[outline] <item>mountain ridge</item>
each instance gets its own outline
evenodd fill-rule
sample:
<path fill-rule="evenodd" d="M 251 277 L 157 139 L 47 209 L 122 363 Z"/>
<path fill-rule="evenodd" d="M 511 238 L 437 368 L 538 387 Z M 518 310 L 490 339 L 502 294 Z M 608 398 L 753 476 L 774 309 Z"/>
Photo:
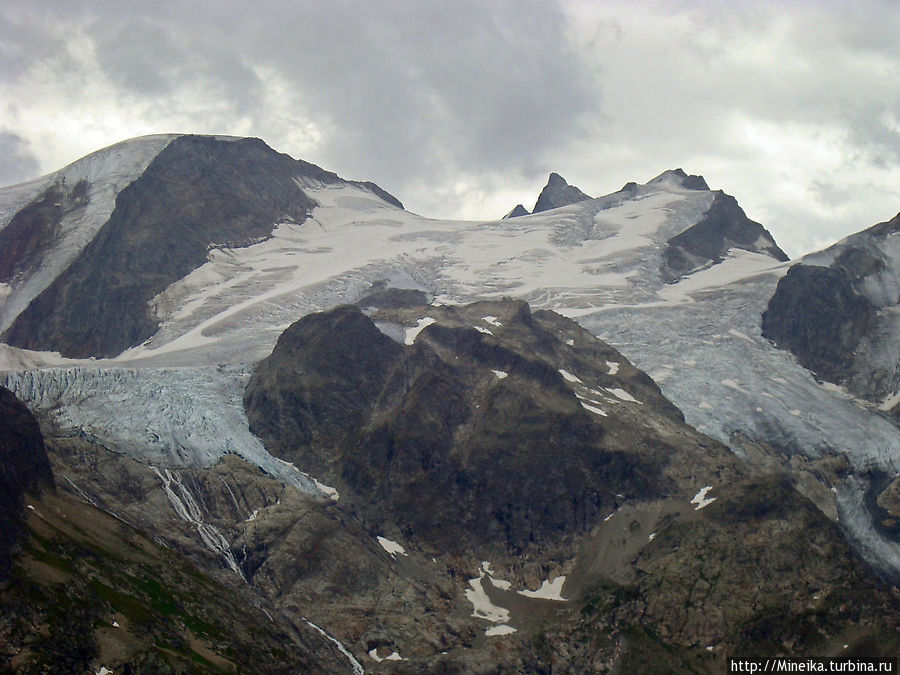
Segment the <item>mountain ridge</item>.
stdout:
<path fill-rule="evenodd" d="M 67 242 L 67 256 L 116 239 L 96 228 L 102 205 L 130 204 L 136 243 L 149 214 L 161 214 L 165 188 L 133 199 L 119 187 L 165 144 L 173 161 L 192 142 L 198 154 L 226 143 L 238 161 L 212 167 L 184 158 L 174 190 L 197 198 L 169 201 L 179 218 L 191 213 L 200 224 L 189 261 L 120 310 L 138 330 L 127 341 L 94 343 L 81 359 L 1 345 L 0 381 L 33 409 L 47 438 L 48 455 L 69 498 L 95 503 L 175 550 L 232 591 L 256 597 L 294 629 L 334 648 L 342 665 L 355 670 L 538 671 L 542 669 L 717 672 L 732 654 L 814 655 L 895 651 L 900 548 L 892 520 L 899 517 L 900 429 L 878 396 L 857 397 L 848 382 L 833 385 L 768 340 L 763 312 L 796 272 L 765 228 L 747 217 L 734 198 L 677 168 L 607 195 L 515 218 L 480 222 L 437 221 L 410 214 L 366 183 L 344 181 L 317 166 L 296 184 L 296 162 L 252 141 L 144 139 L 136 155 L 90 159 L 86 205 L 73 172 L 56 195 L 43 183 L 0 192 L 0 236 L 23 246 L 5 254 L 0 316 L 13 316 L 44 280 L 64 277 L 63 243 L 85 235 L 84 249 Z M 896 268 L 888 222 L 837 248 L 798 261 L 846 277 L 841 286 L 878 307 L 846 368 L 858 377 L 895 348 L 889 328 Z M 85 309 L 57 315 L 37 300 L 17 331 L 66 335 L 119 330 Z M 254 175 L 275 198 L 260 206 L 235 186 L 258 159 L 277 167 Z M 79 282 L 100 297 L 111 288 L 101 269 Z M 147 246 L 109 247 L 109 256 L 134 260 Z M 90 186 L 108 185 L 98 203 Z"/>

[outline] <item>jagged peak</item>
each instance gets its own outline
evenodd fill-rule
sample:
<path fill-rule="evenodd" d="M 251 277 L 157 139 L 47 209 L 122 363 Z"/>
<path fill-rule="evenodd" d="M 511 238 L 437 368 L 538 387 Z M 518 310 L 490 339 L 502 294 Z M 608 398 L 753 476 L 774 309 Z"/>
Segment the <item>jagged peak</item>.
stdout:
<path fill-rule="evenodd" d="M 559 174 L 552 171 L 549 175 L 547 185 L 550 186 L 558 185 L 567 186 L 568 184 L 566 180 Z"/>
<path fill-rule="evenodd" d="M 543 189 L 531 213 L 536 213 L 561 207 L 591 199 L 591 197 L 569 183 L 558 173 L 553 172 L 549 174 L 547 185 Z"/>

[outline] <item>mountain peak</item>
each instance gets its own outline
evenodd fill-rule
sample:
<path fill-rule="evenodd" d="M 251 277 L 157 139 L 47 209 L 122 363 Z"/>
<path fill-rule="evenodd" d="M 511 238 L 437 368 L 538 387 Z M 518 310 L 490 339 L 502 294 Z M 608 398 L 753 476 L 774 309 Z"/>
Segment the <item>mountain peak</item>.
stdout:
<path fill-rule="evenodd" d="M 567 186 L 568 184 L 566 180 L 562 176 L 552 171 L 549 175 L 547 186 Z"/>
<path fill-rule="evenodd" d="M 702 175 L 689 175 L 681 168 L 677 168 L 673 170 L 666 170 L 648 182 L 648 184 L 655 184 L 670 181 L 674 182 L 678 185 L 687 189 L 698 190 L 709 190 L 709 187 Z"/>
<path fill-rule="evenodd" d="M 569 205 L 590 199 L 592 198 L 574 186 L 568 184 L 566 179 L 554 172 L 549 175 L 548 181 L 539 196 L 532 213 L 536 213 Z"/>
<path fill-rule="evenodd" d="M 517 204 L 511 211 L 504 215 L 502 219 L 506 219 L 529 215 L 528 210 L 521 204 Z"/>

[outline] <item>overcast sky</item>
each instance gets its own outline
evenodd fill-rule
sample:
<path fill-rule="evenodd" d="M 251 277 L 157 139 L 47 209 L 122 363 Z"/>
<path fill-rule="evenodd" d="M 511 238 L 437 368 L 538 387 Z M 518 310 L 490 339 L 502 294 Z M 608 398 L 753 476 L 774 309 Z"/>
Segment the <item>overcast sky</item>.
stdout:
<path fill-rule="evenodd" d="M 900 207 L 900 4 L 894 0 L 825 0 L 561 1 L 418 0 L 140 1 L 0 0 L 0 184 L 14 183 L 52 171 L 92 151 L 130 137 L 167 131 L 258 136 L 275 148 L 353 179 L 375 181 L 402 200 L 409 210 L 436 218 L 494 219 L 521 202 L 530 209 L 551 170 L 594 197 L 614 191 L 628 181 L 644 182 L 666 169 L 680 167 L 735 196 L 750 217 L 765 224 L 792 258 L 895 215 Z"/>

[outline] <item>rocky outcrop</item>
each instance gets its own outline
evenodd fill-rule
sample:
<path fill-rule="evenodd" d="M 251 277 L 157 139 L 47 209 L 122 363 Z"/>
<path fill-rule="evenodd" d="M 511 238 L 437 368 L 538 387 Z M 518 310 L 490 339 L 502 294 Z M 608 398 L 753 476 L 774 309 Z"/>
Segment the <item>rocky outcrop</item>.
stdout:
<path fill-rule="evenodd" d="M 826 380 L 837 382 L 845 381 L 852 367 L 856 350 L 861 340 L 874 327 L 877 310 L 872 303 L 853 288 L 852 280 L 844 269 L 796 264 L 788 272 L 780 281 L 762 316 L 762 334 L 782 348 L 789 349 L 804 366 Z"/>
<path fill-rule="evenodd" d="M 739 249 L 766 254 L 779 261 L 787 261 L 788 257 L 777 245 L 767 230 L 760 224 L 749 219 L 734 198 L 718 190 L 709 209 L 697 223 L 667 241 L 660 265 L 660 272 L 664 280 L 671 283 L 685 275 L 700 268 L 721 262 L 731 249 Z M 708 189 L 702 176 L 687 176 L 682 173 L 681 185 L 689 189 Z"/>
<path fill-rule="evenodd" d="M 27 493 L 53 485 L 53 478 L 42 435 L 37 422 L 28 409 L 7 389 L 0 387 L 0 581 L 9 573 L 12 549 L 21 533 L 21 523 Z"/>
<path fill-rule="evenodd" d="M 305 317 L 284 332 L 271 356 L 259 364 L 246 392 L 245 403 L 252 430 L 264 440 L 269 451 L 338 487 L 342 504 L 370 523 L 388 520 L 435 550 L 463 550 L 499 542 L 513 550 L 587 529 L 622 496 L 649 497 L 677 489 L 678 482 L 669 471 L 669 452 L 663 448 L 690 440 L 667 436 L 662 428 L 683 425 L 681 413 L 663 397 L 654 383 L 611 348 L 560 316 L 547 312 L 531 313 L 524 302 L 481 303 L 463 308 L 440 307 L 375 314 L 372 319 L 425 327 L 412 341 L 414 327 L 406 328 L 406 344 L 397 344 L 354 306 Z M 727 450 L 697 437 L 708 464 L 729 466 Z"/>
<path fill-rule="evenodd" d="M 148 304 L 154 296 L 204 263 L 211 246 L 242 247 L 267 238 L 277 222 L 303 222 L 316 204 L 301 190 L 305 181 L 315 184 L 340 182 L 338 176 L 313 165 L 276 152 L 257 139 L 220 140 L 214 137 L 184 136 L 173 139 L 152 161 L 141 176 L 118 194 L 114 212 L 73 263 L 19 315 L 3 337 L 10 344 L 31 349 L 54 350 L 73 357 L 112 356 L 149 338 L 159 327 Z M 52 225 L 53 214 L 40 219 L 42 233 Z M 372 190 L 396 206 L 400 202 L 373 186 Z"/>
<path fill-rule="evenodd" d="M 591 198 L 576 187 L 569 185 L 558 173 L 551 173 L 547 183 L 540 194 L 531 213 L 537 213 L 574 204 Z"/>
<path fill-rule="evenodd" d="M 809 255 L 792 267 L 779 284 L 763 316 L 763 334 L 774 341 L 778 347 L 792 351 L 800 363 L 824 379 L 844 385 L 855 395 L 876 404 L 896 417 L 898 399 L 894 396 L 900 388 L 900 344 L 896 311 L 900 298 L 900 252 L 895 243 L 895 234 L 900 231 L 900 214 L 892 219 L 851 236 L 821 252 Z"/>

